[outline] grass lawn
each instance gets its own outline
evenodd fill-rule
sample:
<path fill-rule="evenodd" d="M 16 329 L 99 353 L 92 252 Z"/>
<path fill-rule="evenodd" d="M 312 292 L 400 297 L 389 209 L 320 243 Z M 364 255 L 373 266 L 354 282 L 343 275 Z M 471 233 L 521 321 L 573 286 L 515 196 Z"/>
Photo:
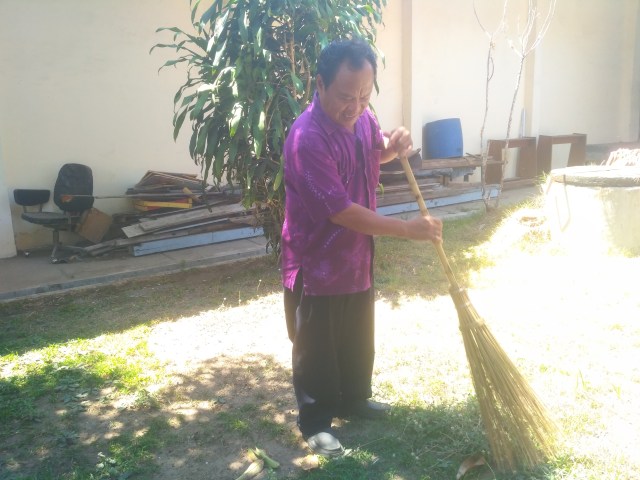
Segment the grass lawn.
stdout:
<path fill-rule="evenodd" d="M 435 250 L 427 244 L 388 238 L 376 239 L 377 349 L 373 397 L 393 404 L 392 416 L 382 421 L 336 420 L 335 427 L 350 455 L 330 461 L 310 456 L 295 426 L 296 407 L 290 379 L 290 346 L 283 321 L 279 272 L 272 259 L 264 258 L 84 290 L 0 304 L 0 479 L 236 479 L 251 462 L 247 450 L 258 446 L 281 464 L 277 470 L 266 468 L 256 479 L 337 479 L 424 480 L 455 479 L 460 467 L 480 458 L 485 464 L 469 470 L 462 479 L 640 480 L 640 322 L 640 297 L 637 292 L 640 257 L 573 255 L 557 250 L 547 236 L 539 209 L 532 203 L 511 208 L 445 223 L 445 249 L 461 283 L 503 347 L 530 383 L 560 428 L 557 455 L 534 471 L 498 473 L 492 467 L 454 308 Z"/>

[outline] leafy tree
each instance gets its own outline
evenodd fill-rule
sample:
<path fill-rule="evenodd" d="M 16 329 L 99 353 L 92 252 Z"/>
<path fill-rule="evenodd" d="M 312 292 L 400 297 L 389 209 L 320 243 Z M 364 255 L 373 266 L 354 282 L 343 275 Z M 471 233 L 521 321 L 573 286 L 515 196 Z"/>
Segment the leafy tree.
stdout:
<path fill-rule="evenodd" d="M 187 65 L 187 80 L 178 90 L 174 99 L 174 141 L 186 120 L 191 124 L 190 156 L 202 169 L 205 182 L 211 177 L 215 185 L 225 183 L 241 187 L 244 207 L 255 207 L 270 248 L 277 254 L 279 250 L 284 208 L 283 165 L 282 155 L 285 138 L 292 123 L 310 101 L 315 87 L 315 64 L 321 49 L 334 39 L 358 36 L 374 44 L 377 24 L 381 23 L 381 11 L 387 0 L 216 0 L 210 1 L 190 0 L 191 18 L 195 33 L 188 33 L 176 27 L 163 27 L 156 31 L 173 32 L 173 44 L 158 44 L 153 47 L 175 49 L 177 57 L 166 62 L 161 68 L 183 63 Z"/>

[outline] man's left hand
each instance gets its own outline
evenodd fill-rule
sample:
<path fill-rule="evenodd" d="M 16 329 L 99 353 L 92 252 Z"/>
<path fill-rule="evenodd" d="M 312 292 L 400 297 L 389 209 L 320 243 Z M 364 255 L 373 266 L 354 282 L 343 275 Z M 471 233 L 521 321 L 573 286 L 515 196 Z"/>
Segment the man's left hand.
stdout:
<path fill-rule="evenodd" d="M 412 148 L 413 144 L 410 131 L 401 126 L 389 132 L 383 132 L 385 139 L 385 149 L 382 156 L 384 161 L 389 161 L 396 157 L 400 157 L 403 155 L 408 155 Z"/>

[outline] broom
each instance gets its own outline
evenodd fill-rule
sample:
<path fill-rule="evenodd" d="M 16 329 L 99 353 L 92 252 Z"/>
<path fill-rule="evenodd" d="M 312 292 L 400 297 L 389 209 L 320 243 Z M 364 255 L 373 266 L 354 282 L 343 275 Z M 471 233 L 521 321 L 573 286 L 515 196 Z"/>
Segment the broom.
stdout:
<path fill-rule="evenodd" d="M 556 427 L 530 386 L 504 351 L 471 303 L 466 292 L 457 282 L 446 256 L 441 243 L 434 243 L 435 247 L 450 285 L 450 293 L 459 317 L 459 325 L 463 339 L 470 370 L 489 444 L 491 453 L 495 460 L 496 468 L 501 471 L 513 471 L 519 468 L 529 469 L 543 462 L 553 455 Z M 429 213 L 405 154 L 400 160 L 412 191 L 418 203 L 423 216 Z"/>

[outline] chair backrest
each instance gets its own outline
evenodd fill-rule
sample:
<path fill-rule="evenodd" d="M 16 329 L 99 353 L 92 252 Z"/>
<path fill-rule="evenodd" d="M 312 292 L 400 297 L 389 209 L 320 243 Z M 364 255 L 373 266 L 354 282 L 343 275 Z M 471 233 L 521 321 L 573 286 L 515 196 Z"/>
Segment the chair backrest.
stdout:
<path fill-rule="evenodd" d="M 60 170 L 55 185 L 53 195 L 53 199 L 55 203 L 61 210 L 71 212 L 81 212 L 90 209 L 93 205 L 95 199 L 89 195 L 93 195 L 93 179 L 90 167 L 81 164 L 69 163 L 63 165 Z M 65 195 L 87 195 L 90 197 L 73 197 L 67 201 L 63 201 L 61 197 Z"/>

